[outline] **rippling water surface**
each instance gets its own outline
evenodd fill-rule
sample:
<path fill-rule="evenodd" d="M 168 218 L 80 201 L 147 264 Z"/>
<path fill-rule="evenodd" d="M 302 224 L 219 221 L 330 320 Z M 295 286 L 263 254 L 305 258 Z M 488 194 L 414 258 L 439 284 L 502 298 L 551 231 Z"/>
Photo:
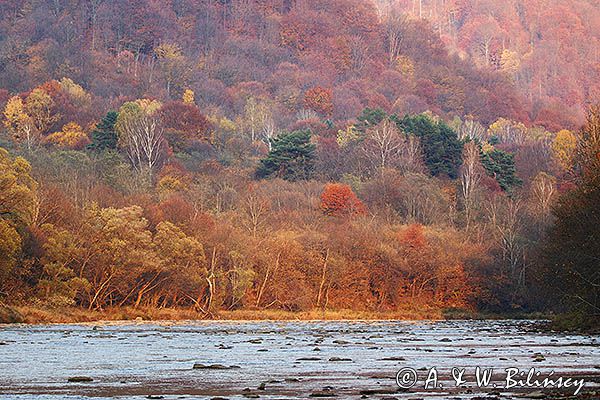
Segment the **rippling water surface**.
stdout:
<path fill-rule="evenodd" d="M 0 326 L 0 399 L 86 399 L 91 398 L 238 399 L 251 398 L 284 399 L 318 397 L 396 399 L 470 399 L 485 396 L 489 399 L 511 398 L 515 393 L 502 387 L 505 368 L 515 367 L 524 370 L 534 367 L 543 372 L 586 379 L 586 389 L 594 389 L 600 373 L 600 337 L 537 332 L 530 321 L 450 321 L 443 322 L 191 322 L 187 323 L 29 326 L 24 325 Z M 470 382 L 465 387 L 455 388 L 451 379 L 452 367 L 465 368 L 468 381 L 474 380 L 472 373 L 477 366 L 494 369 L 494 381 L 498 387 L 478 388 Z M 414 368 L 420 381 L 408 391 L 401 391 L 396 384 L 396 373 L 403 368 Z M 424 381 L 431 367 L 437 367 L 441 389 L 424 391 Z M 539 395 L 538 389 L 516 390 L 518 396 Z M 222 369 L 193 369 L 195 363 L 209 366 L 220 365 Z M 92 382 L 67 382 L 71 377 L 90 377 Z"/>

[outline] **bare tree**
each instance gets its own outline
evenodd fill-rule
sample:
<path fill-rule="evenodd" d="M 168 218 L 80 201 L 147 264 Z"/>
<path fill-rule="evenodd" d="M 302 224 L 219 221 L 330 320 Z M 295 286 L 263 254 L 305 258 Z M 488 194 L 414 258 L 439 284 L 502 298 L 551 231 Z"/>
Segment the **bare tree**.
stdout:
<path fill-rule="evenodd" d="M 419 137 L 412 135 L 402 134 L 402 139 L 403 143 L 398 162 L 398 167 L 402 173 L 425 173 L 426 171 L 425 165 L 423 159 L 423 154 Z"/>
<path fill-rule="evenodd" d="M 525 285 L 525 264 L 523 259 L 524 247 L 521 238 L 522 222 L 521 218 L 522 202 L 517 199 L 512 199 L 501 196 L 497 196 L 494 200 L 488 203 L 487 209 L 489 222 L 502 250 L 502 257 L 508 266 L 509 273 L 512 278 L 517 280 L 517 284 L 521 287 Z"/>
<path fill-rule="evenodd" d="M 277 128 L 275 122 L 271 114 L 265 114 L 262 123 L 261 135 L 264 141 L 267 145 L 270 152 L 272 149 L 272 141 L 277 135 Z"/>
<path fill-rule="evenodd" d="M 129 158 L 133 165 L 139 172 L 146 171 L 151 172 L 155 170 L 163 160 L 165 147 L 164 130 L 160 118 L 155 115 L 150 115 L 144 112 L 134 114 L 124 117 L 120 126 L 122 133 L 121 139 L 127 151 Z"/>
<path fill-rule="evenodd" d="M 463 164 L 461 168 L 461 186 L 465 212 L 466 222 L 466 229 L 469 230 L 475 201 L 475 194 L 484 175 L 484 171 L 480 161 L 480 153 L 479 148 L 474 142 L 470 142 L 465 145 L 463 152 Z"/>
<path fill-rule="evenodd" d="M 545 226 L 550 215 L 550 208 L 556 192 L 556 180 L 554 177 L 543 172 L 540 172 L 535 178 L 532 183 L 532 195 L 536 202 L 536 205 L 543 224 Z"/>
<path fill-rule="evenodd" d="M 260 193 L 255 192 L 251 192 L 246 199 L 243 205 L 245 218 L 244 219 L 244 224 L 249 231 L 251 232 L 253 237 L 256 238 L 259 228 L 263 226 L 266 222 L 268 213 L 270 209 L 270 202 L 265 196 Z"/>
<path fill-rule="evenodd" d="M 385 40 L 387 49 L 389 66 L 393 66 L 400 54 L 403 37 L 403 26 L 405 22 L 403 17 L 402 17 L 391 8 L 384 22 L 385 34 Z"/>
<path fill-rule="evenodd" d="M 367 131 L 367 137 L 363 148 L 368 157 L 372 159 L 377 168 L 383 170 L 398 159 L 401 154 L 404 143 L 403 137 L 394 122 L 387 119 L 375 127 Z"/>
<path fill-rule="evenodd" d="M 483 125 L 471 117 L 467 117 L 464 122 L 462 122 L 458 130 L 459 139 L 464 140 L 474 140 L 482 142 L 487 139 L 486 129 Z"/>

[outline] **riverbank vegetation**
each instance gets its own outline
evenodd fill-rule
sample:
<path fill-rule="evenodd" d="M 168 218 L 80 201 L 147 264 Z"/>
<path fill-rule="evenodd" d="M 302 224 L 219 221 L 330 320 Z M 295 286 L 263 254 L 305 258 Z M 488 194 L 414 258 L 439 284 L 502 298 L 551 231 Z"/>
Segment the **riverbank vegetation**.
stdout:
<path fill-rule="evenodd" d="M 46 10 L 49 5 L 15 6 L 0 19 L 3 39 L 0 102 L 3 113 L 0 149 L 0 301 L 31 322 L 101 318 L 228 318 L 295 314 L 300 318 L 347 316 L 354 318 L 444 318 L 444 309 L 496 313 L 574 311 L 592 321 L 598 314 L 598 242 L 590 239 L 599 236 L 600 109 L 591 107 L 586 126 L 559 113 L 541 113 L 506 73 L 448 52 L 443 41 L 424 21 L 379 14 L 367 1 L 341 0 L 329 2 L 230 2 L 184 2 L 158 8 L 130 2 L 94 4 L 84 10 L 69 4 Z M 40 15 L 50 15 L 37 31 Z"/>

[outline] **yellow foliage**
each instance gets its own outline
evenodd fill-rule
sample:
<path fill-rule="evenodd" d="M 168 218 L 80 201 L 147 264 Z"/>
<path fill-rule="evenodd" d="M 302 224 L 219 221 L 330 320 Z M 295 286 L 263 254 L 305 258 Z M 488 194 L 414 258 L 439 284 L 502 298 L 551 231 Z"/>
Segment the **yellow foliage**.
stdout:
<path fill-rule="evenodd" d="M 82 108 L 86 108 L 91 106 L 91 95 L 85 91 L 82 87 L 69 78 L 63 77 L 60 81 L 62 91 L 66 93 L 71 99 L 75 105 Z"/>
<path fill-rule="evenodd" d="M 504 49 L 501 55 L 500 63 L 502 71 L 511 74 L 517 73 L 520 67 L 521 63 L 518 53 L 508 49 Z"/>
<path fill-rule="evenodd" d="M 494 146 L 486 142 L 482 145 L 482 151 L 487 154 L 488 153 L 492 152 L 494 150 Z"/>
<path fill-rule="evenodd" d="M 562 130 L 557 133 L 552 145 L 553 154 L 556 160 L 564 170 L 569 171 L 573 166 L 574 159 L 577 145 L 577 138 L 570 130 Z"/>
<path fill-rule="evenodd" d="M 13 224 L 8 221 L 0 219 L 0 281 L 3 281 L 11 271 L 16 264 L 19 252 L 20 252 L 22 241 L 20 236 L 14 227 Z"/>
<path fill-rule="evenodd" d="M 61 116 L 57 114 L 52 114 L 52 109 L 54 106 L 54 102 L 45 90 L 37 88 L 30 93 L 25 102 L 25 111 L 31 118 L 38 132 L 43 133 L 53 125 Z"/>
<path fill-rule="evenodd" d="M 32 222 L 35 213 L 37 184 L 30 175 L 31 167 L 29 163 L 21 157 L 17 157 L 13 160 L 5 149 L 0 148 L 0 215 L 18 221 L 26 223 Z"/>
<path fill-rule="evenodd" d="M 195 238 L 187 235 L 179 228 L 170 222 L 165 221 L 158 224 L 156 228 L 156 232 L 153 241 L 155 251 L 158 256 L 160 264 L 164 270 L 171 270 L 185 273 L 185 279 L 190 279 L 196 283 L 202 282 L 206 272 L 206 260 L 203 245 Z"/>
<path fill-rule="evenodd" d="M 345 147 L 350 143 L 359 139 L 359 132 L 356 130 L 354 125 L 350 125 L 344 130 L 339 130 L 337 134 L 337 142 L 340 147 Z"/>
<path fill-rule="evenodd" d="M 189 183 L 183 180 L 176 176 L 166 175 L 160 179 L 157 185 L 157 188 L 162 197 L 167 197 L 174 192 L 178 192 L 185 191 L 189 189 Z"/>
<path fill-rule="evenodd" d="M 406 76 L 410 76 L 414 75 L 415 67 L 414 68 L 414 63 L 410 57 L 402 55 L 401 55 L 396 58 L 396 69 L 404 75 Z"/>
<path fill-rule="evenodd" d="M 157 100 L 143 99 L 139 99 L 134 102 L 140 107 L 140 109 L 143 111 L 148 115 L 152 115 L 162 107 L 162 103 L 161 102 Z"/>
<path fill-rule="evenodd" d="M 18 142 L 27 141 L 29 148 L 33 143 L 34 137 L 37 133 L 34 126 L 32 118 L 26 113 L 24 104 L 22 100 L 19 96 L 15 96 L 10 98 L 5 107 L 4 114 L 5 117 L 4 124 L 7 129 L 11 134 L 14 140 Z"/>
<path fill-rule="evenodd" d="M 80 149 L 90 143 L 88 135 L 82 130 L 81 126 L 73 122 L 63 125 L 62 131 L 54 133 L 45 138 L 46 142 L 50 143 L 62 148 L 69 149 Z"/>
<path fill-rule="evenodd" d="M 172 59 L 170 60 L 181 58 L 183 54 L 180 47 L 175 44 L 163 43 L 155 48 L 154 51 L 157 57 L 161 59 Z"/>
<path fill-rule="evenodd" d="M 195 92 L 190 89 L 186 89 L 183 94 L 182 99 L 183 102 L 187 104 L 194 104 L 195 102 Z"/>

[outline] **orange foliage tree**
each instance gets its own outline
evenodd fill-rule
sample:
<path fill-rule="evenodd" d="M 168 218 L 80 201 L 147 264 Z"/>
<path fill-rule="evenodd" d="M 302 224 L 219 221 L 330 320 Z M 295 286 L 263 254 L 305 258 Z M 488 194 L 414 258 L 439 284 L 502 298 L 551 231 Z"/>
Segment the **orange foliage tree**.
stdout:
<path fill-rule="evenodd" d="M 350 186 L 343 184 L 331 183 L 333 184 L 327 184 L 321 196 L 321 209 L 328 215 L 336 216 L 351 215 L 361 215 L 366 213 L 366 208 L 361 201 L 352 190 Z"/>

